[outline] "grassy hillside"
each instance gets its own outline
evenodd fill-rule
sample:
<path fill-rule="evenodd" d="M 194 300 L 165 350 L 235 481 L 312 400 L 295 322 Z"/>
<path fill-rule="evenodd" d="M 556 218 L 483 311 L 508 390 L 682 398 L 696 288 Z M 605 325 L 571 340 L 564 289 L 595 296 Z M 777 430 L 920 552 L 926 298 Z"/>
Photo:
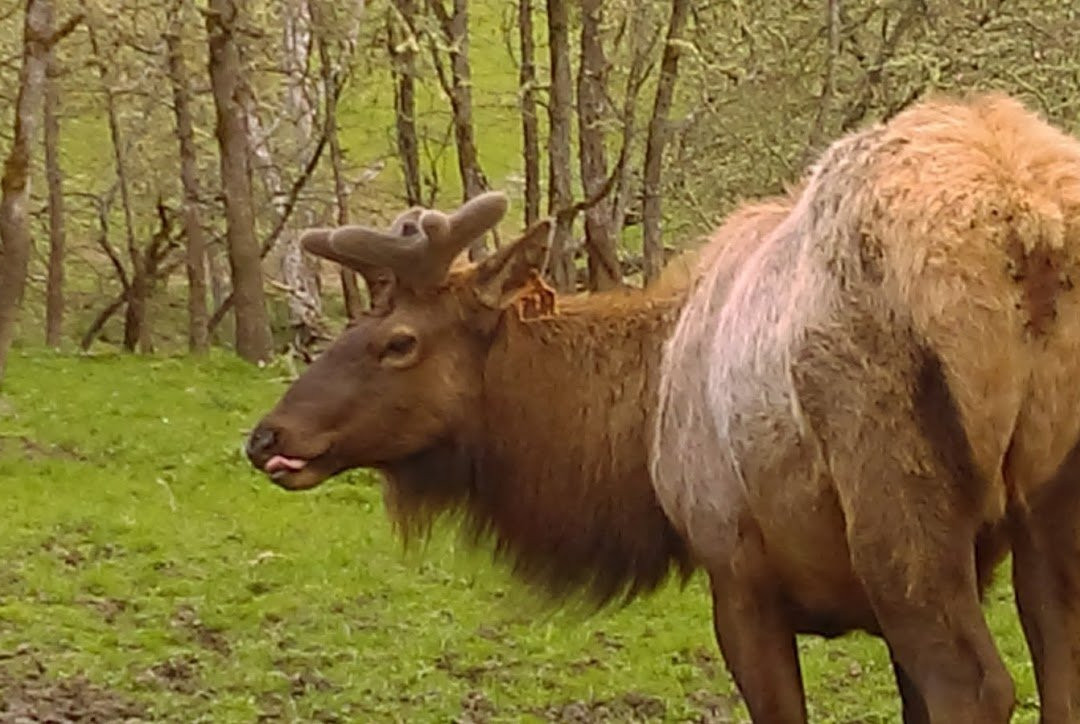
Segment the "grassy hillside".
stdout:
<path fill-rule="evenodd" d="M 707 592 L 699 576 L 683 592 L 674 587 L 625 608 L 588 617 L 571 611 L 553 611 L 491 564 L 485 554 L 462 550 L 448 530 L 439 531 L 426 550 L 406 554 L 389 533 L 376 481 L 357 472 L 300 495 L 281 492 L 251 470 L 240 453 L 242 435 L 283 389 L 281 369 L 257 370 L 220 354 L 201 362 L 169 358 L 69 357 L 25 350 L 14 359 L 0 417 L 0 561 L 0 713 L 62 700 L 70 708 L 137 706 L 152 720 L 238 722 L 266 720 L 387 721 L 747 721 L 712 639 Z M 883 645 L 861 635 L 833 641 L 801 640 L 812 720 L 820 722 L 896 722 L 898 706 Z M 1036 721 L 1031 670 L 1003 577 L 988 601 L 991 621 L 1019 685 L 1020 721 Z"/>

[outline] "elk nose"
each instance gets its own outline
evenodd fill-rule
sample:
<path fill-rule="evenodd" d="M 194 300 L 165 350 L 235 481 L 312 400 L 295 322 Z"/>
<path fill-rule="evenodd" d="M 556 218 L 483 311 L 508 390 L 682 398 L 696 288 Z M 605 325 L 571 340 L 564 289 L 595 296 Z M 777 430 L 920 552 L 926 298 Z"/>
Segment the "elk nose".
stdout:
<path fill-rule="evenodd" d="M 269 452 L 277 441 L 278 435 L 276 429 L 264 424 L 259 424 L 250 434 L 246 443 L 246 453 L 250 461 L 258 466 L 269 456 Z"/>

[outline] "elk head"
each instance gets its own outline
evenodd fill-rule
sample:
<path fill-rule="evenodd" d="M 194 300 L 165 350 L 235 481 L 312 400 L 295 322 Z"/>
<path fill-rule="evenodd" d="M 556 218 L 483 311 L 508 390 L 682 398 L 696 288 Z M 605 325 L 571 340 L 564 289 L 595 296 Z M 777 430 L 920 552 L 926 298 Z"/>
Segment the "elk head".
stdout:
<path fill-rule="evenodd" d="M 349 468 L 366 467 L 388 469 L 435 446 L 454 443 L 472 429 L 481 410 L 483 362 L 505 310 L 532 279 L 546 256 L 553 224 L 547 219 L 532 225 L 519 239 L 478 263 L 451 271 L 451 263 L 472 242 L 493 228 L 507 212 L 508 202 L 503 193 L 489 192 L 472 199 L 451 214 L 415 207 L 399 215 L 387 231 L 358 225 L 307 230 L 300 239 L 304 249 L 361 273 L 367 284 L 372 306 L 296 379 L 273 409 L 259 423 L 247 439 L 246 451 L 251 463 L 284 489 L 307 489 Z"/>

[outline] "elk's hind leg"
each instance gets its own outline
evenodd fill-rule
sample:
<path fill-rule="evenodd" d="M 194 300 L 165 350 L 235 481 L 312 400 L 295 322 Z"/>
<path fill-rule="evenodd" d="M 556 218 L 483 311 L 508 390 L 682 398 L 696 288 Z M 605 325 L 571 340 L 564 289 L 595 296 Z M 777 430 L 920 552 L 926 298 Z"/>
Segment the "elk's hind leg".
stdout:
<path fill-rule="evenodd" d="M 807 718 L 795 633 L 776 585 L 776 579 L 770 574 L 760 533 L 752 521 L 744 519 L 739 525 L 738 539 L 730 556 L 720 561 L 707 563 L 713 600 L 714 629 L 719 646 L 754 722 L 785 724 L 804 724 Z"/>
<path fill-rule="evenodd" d="M 1054 724 L 1080 721 L 1080 444 L 1067 458 L 1056 475 L 1026 510 L 1017 510 L 1012 512 L 1013 572 L 1014 591 L 1022 625 L 1032 658 L 1040 697 L 1041 723 Z"/>
<path fill-rule="evenodd" d="M 883 496 L 876 504 L 898 506 L 896 516 L 853 513 L 850 530 L 853 563 L 871 601 L 880 626 L 898 664 L 921 699 L 931 722 L 979 721 L 994 724 L 1008 722 L 1014 705 L 1013 683 L 995 647 L 980 608 L 975 577 L 971 538 L 953 531 L 927 529 L 935 526 L 951 527 L 948 516 L 939 519 L 931 509 L 912 516 L 893 496 Z M 931 519 L 931 526 L 921 524 L 923 515 Z M 962 530 L 962 522 L 954 519 L 950 522 Z M 856 507 L 870 504 L 862 499 Z M 913 698 L 909 690 L 905 699 Z"/>
<path fill-rule="evenodd" d="M 855 320 L 860 336 L 825 338 L 812 344 L 796 365 L 795 376 L 800 402 L 822 446 L 841 503 L 853 569 L 862 584 L 895 660 L 925 703 L 929 722 L 1007 723 L 1014 705 L 1014 685 L 995 647 L 981 610 L 977 586 L 975 543 L 989 486 L 979 473 L 938 357 L 917 344 L 910 332 L 894 322 L 880 325 L 870 316 Z"/>

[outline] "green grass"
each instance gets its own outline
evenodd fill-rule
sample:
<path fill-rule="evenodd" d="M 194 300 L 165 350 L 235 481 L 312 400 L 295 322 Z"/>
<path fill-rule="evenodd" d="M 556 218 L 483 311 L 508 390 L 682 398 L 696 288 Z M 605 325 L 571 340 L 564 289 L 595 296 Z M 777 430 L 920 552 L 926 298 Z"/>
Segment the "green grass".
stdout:
<path fill-rule="evenodd" d="M 0 672 L 22 671 L 35 660 L 50 678 L 84 674 L 97 684 L 145 703 L 155 720 L 245 722 L 259 719 L 429 722 L 577 720 L 650 721 L 747 721 L 712 639 L 707 591 L 700 577 L 619 610 L 588 617 L 572 611 L 552 611 L 481 553 L 461 549 L 446 529 L 438 532 L 426 550 L 406 553 L 390 535 L 376 480 L 352 473 L 308 493 L 290 494 L 275 488 L 251 470 L 239 451 L 244 432 L 279 395 L 284 383 L 280 368 L 254 368 L 218 353 L 203 361 L 125 356 L 74 357 L 21 349 L 12 362 L 0 415 Z M 813 722 L 898 722 L 898 704 L 883 645 L 863 635 L 831 641 L 808 638 L 799 641 Z M 1018 683 L 1018 722 L 1037 720 L 1031 671 L 1004 575 L 987 601 L 994 632 Z"/>

